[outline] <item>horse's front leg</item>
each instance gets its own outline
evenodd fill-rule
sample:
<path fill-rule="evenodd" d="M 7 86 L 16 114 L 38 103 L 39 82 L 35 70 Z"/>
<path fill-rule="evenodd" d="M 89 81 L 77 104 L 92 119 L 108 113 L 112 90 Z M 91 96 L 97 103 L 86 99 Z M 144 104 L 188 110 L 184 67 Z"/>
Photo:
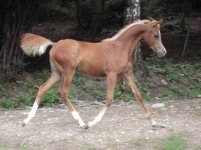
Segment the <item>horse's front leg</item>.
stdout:
<path fill-rule="evenodd" d="M 146 116 L 150 122 L 153 127 L 165 127 L 164 125 L 160 125 L 158 124 L 152 119 L 150 111 L 148 110 L 144 103 L 143 97 L 141 95 L 134 81 L 134 76 L 132 72 L 133 71 L 130 71 L 124 75 L 125 79 L 127 83 L 131 89 L 136 99 L 140 104 L 145 112 Z"/>
<path fill-rule="evenodd" d="M 95 118 L 93 121 L 89 122 L 88 123 L 88 127 L 92 127 L 93 126 L 97 123 L 100 122 L 106 111 L 108 107 L 110 107 L 112 103 L 114 91 L 115 85 L 116 87 L 117 74 L 115 73 L 108 73 L 107 76 L 107 92 L 106 103 L 104 107 L 100 112 Z"/>

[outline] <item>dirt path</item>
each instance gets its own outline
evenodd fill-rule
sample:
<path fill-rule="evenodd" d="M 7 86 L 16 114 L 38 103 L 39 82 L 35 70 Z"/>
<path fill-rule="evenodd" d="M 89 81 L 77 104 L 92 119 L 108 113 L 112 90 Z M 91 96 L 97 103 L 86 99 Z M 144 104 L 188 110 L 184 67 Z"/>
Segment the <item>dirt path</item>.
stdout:
<path fill-rule="evenodd" d="M 196 99 L 192 100 L 175 101 L 164 101 L 165 107 L 159 108 L 152 108 L 154 118 L 159 122 L 166 125 L 167 129 L 153 129 L 145 118 L 140 106 L 135 102 L 129 103 L 114 104 L 106 113 L 102 121 L 95 126 L 87 130 L 79 128 L 77 122 L 73 120 L 71 115 L 64 105 L 58 106 L 51 108 L 40 108 L 34 119 L 25 127 L 21 126 L 22 121 L 26 116 L 30 109 L 22 110 L 0 110 L 0 150 L 77 150 L 89 150 L 93 149 L 114 150 L 131 150 L 136 149 L 151 150 L 160 149 L 161 140 L 162 141 L 172 135 L 179 135 L 187 142 L 187 149 L 197 150 L 201 148 L 201 99 Z M 76 106 L 84 121 L 91 121 L 95 115 L 99 112 L 102 106 L 101 104 L 93 103 L 90 104 L 82 102 L 78 102 L 80 103 Z M 149 107 L 156 102 L 148 102 Z"/>

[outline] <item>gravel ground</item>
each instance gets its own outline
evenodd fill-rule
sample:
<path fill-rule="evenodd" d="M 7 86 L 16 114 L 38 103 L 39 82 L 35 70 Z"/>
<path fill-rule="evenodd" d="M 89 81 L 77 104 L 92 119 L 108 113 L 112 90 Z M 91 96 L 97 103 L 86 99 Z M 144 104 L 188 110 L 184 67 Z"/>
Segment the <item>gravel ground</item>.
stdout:
<path fill-rule="evenodd" d="M 137 102 L 113 104 L 108 110 L 100 123 L 96 124 L 94 127 L 87 129 L 80 128 L 64 105 L 57 105 L 50 108 L 45 107 L 39 108 L 35 117 L 27 126 L 23 127 L 21 125 L 23 120 L 27 115 L 30 109 L 29 107 L 24 110 L 0 110 L 0 150 L 90 150 L 94 149 L 107 150 L 136 150 L 140 149 L 147 150 L 153 150 L 160 149 L 161 143 L 170 136 L 181 136 L 187 144 L 186 148 L 190 150 L 201 150 L 201 99 L 185 99 L 183 100 L 179 100 L 163 101 L 164 106 L 157 108 L 152 108 L 151 106 L 156 103 L 161 103 L 158 101 L 149 101 L 147 104 L 151 111 L 156 121 L 166 125 L 168 128 L 153 129 L 146 119 L 142 110 Z M 90 121 L 96 116 L 103 106 L 103 104 L 98 102 L 88 103 L 81 101 L 79 101 L 76 107 L 81 116 L 85 122 Z"/>

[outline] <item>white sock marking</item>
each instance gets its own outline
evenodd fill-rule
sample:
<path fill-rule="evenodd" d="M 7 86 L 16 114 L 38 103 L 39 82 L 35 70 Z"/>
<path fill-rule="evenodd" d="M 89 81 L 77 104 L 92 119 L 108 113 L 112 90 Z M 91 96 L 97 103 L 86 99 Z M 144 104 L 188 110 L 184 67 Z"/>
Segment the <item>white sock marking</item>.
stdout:
<path fill-rule="evenodd" d="M 154 126 L 158 123 L 152 119 L 151 122 L 152 126 Z"/>
<path fill-rule="evenodd" d="M 38 104 L 39 103 L 35 102 L 32 107 L 32 108 L 27 117 L 24 121 L 24 124 L 27 124 L 35 115 L 38 108 Z"/>
<path fill-rule="evenodd" d="M 98 115 L 99 116 L 96 116 L 94 120 L 90 122 L 88 122 L 89 127 L 92 127 L 93 126 L 97 123 L 101 121 L 103 116 L 105 113 L 107 109 L 107 107 L 104 107 Z"/>
<path fill-rule="evenodd" d="M 73 111 L 72 114 L 74 118 L 74 119 L 78 121 L 80 126 L 83 127 L 85 124 L 77 111 Z"/>
<path fill-rule="evenodd" d="M 160 124 L 159 124 L 155 121 L 152 119 L 151 122 L 153 127 L 155 127 L 166 128 L 166 125 Z"/>

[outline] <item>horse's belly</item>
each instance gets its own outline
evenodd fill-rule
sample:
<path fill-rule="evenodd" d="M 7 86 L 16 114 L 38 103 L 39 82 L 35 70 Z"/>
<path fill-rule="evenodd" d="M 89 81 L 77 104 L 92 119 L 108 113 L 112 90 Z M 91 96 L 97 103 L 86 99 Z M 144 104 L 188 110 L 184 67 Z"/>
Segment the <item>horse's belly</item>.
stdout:
<path fill-rule="evenodd" d="M 95 65 L 90 65 L 84 64 L 86 65 L 79 65 L 77 68 L 77 72 L 88 76 L 101 77 L 105 77 L 106 75 L 102 67 L 94 66 Z"/>

